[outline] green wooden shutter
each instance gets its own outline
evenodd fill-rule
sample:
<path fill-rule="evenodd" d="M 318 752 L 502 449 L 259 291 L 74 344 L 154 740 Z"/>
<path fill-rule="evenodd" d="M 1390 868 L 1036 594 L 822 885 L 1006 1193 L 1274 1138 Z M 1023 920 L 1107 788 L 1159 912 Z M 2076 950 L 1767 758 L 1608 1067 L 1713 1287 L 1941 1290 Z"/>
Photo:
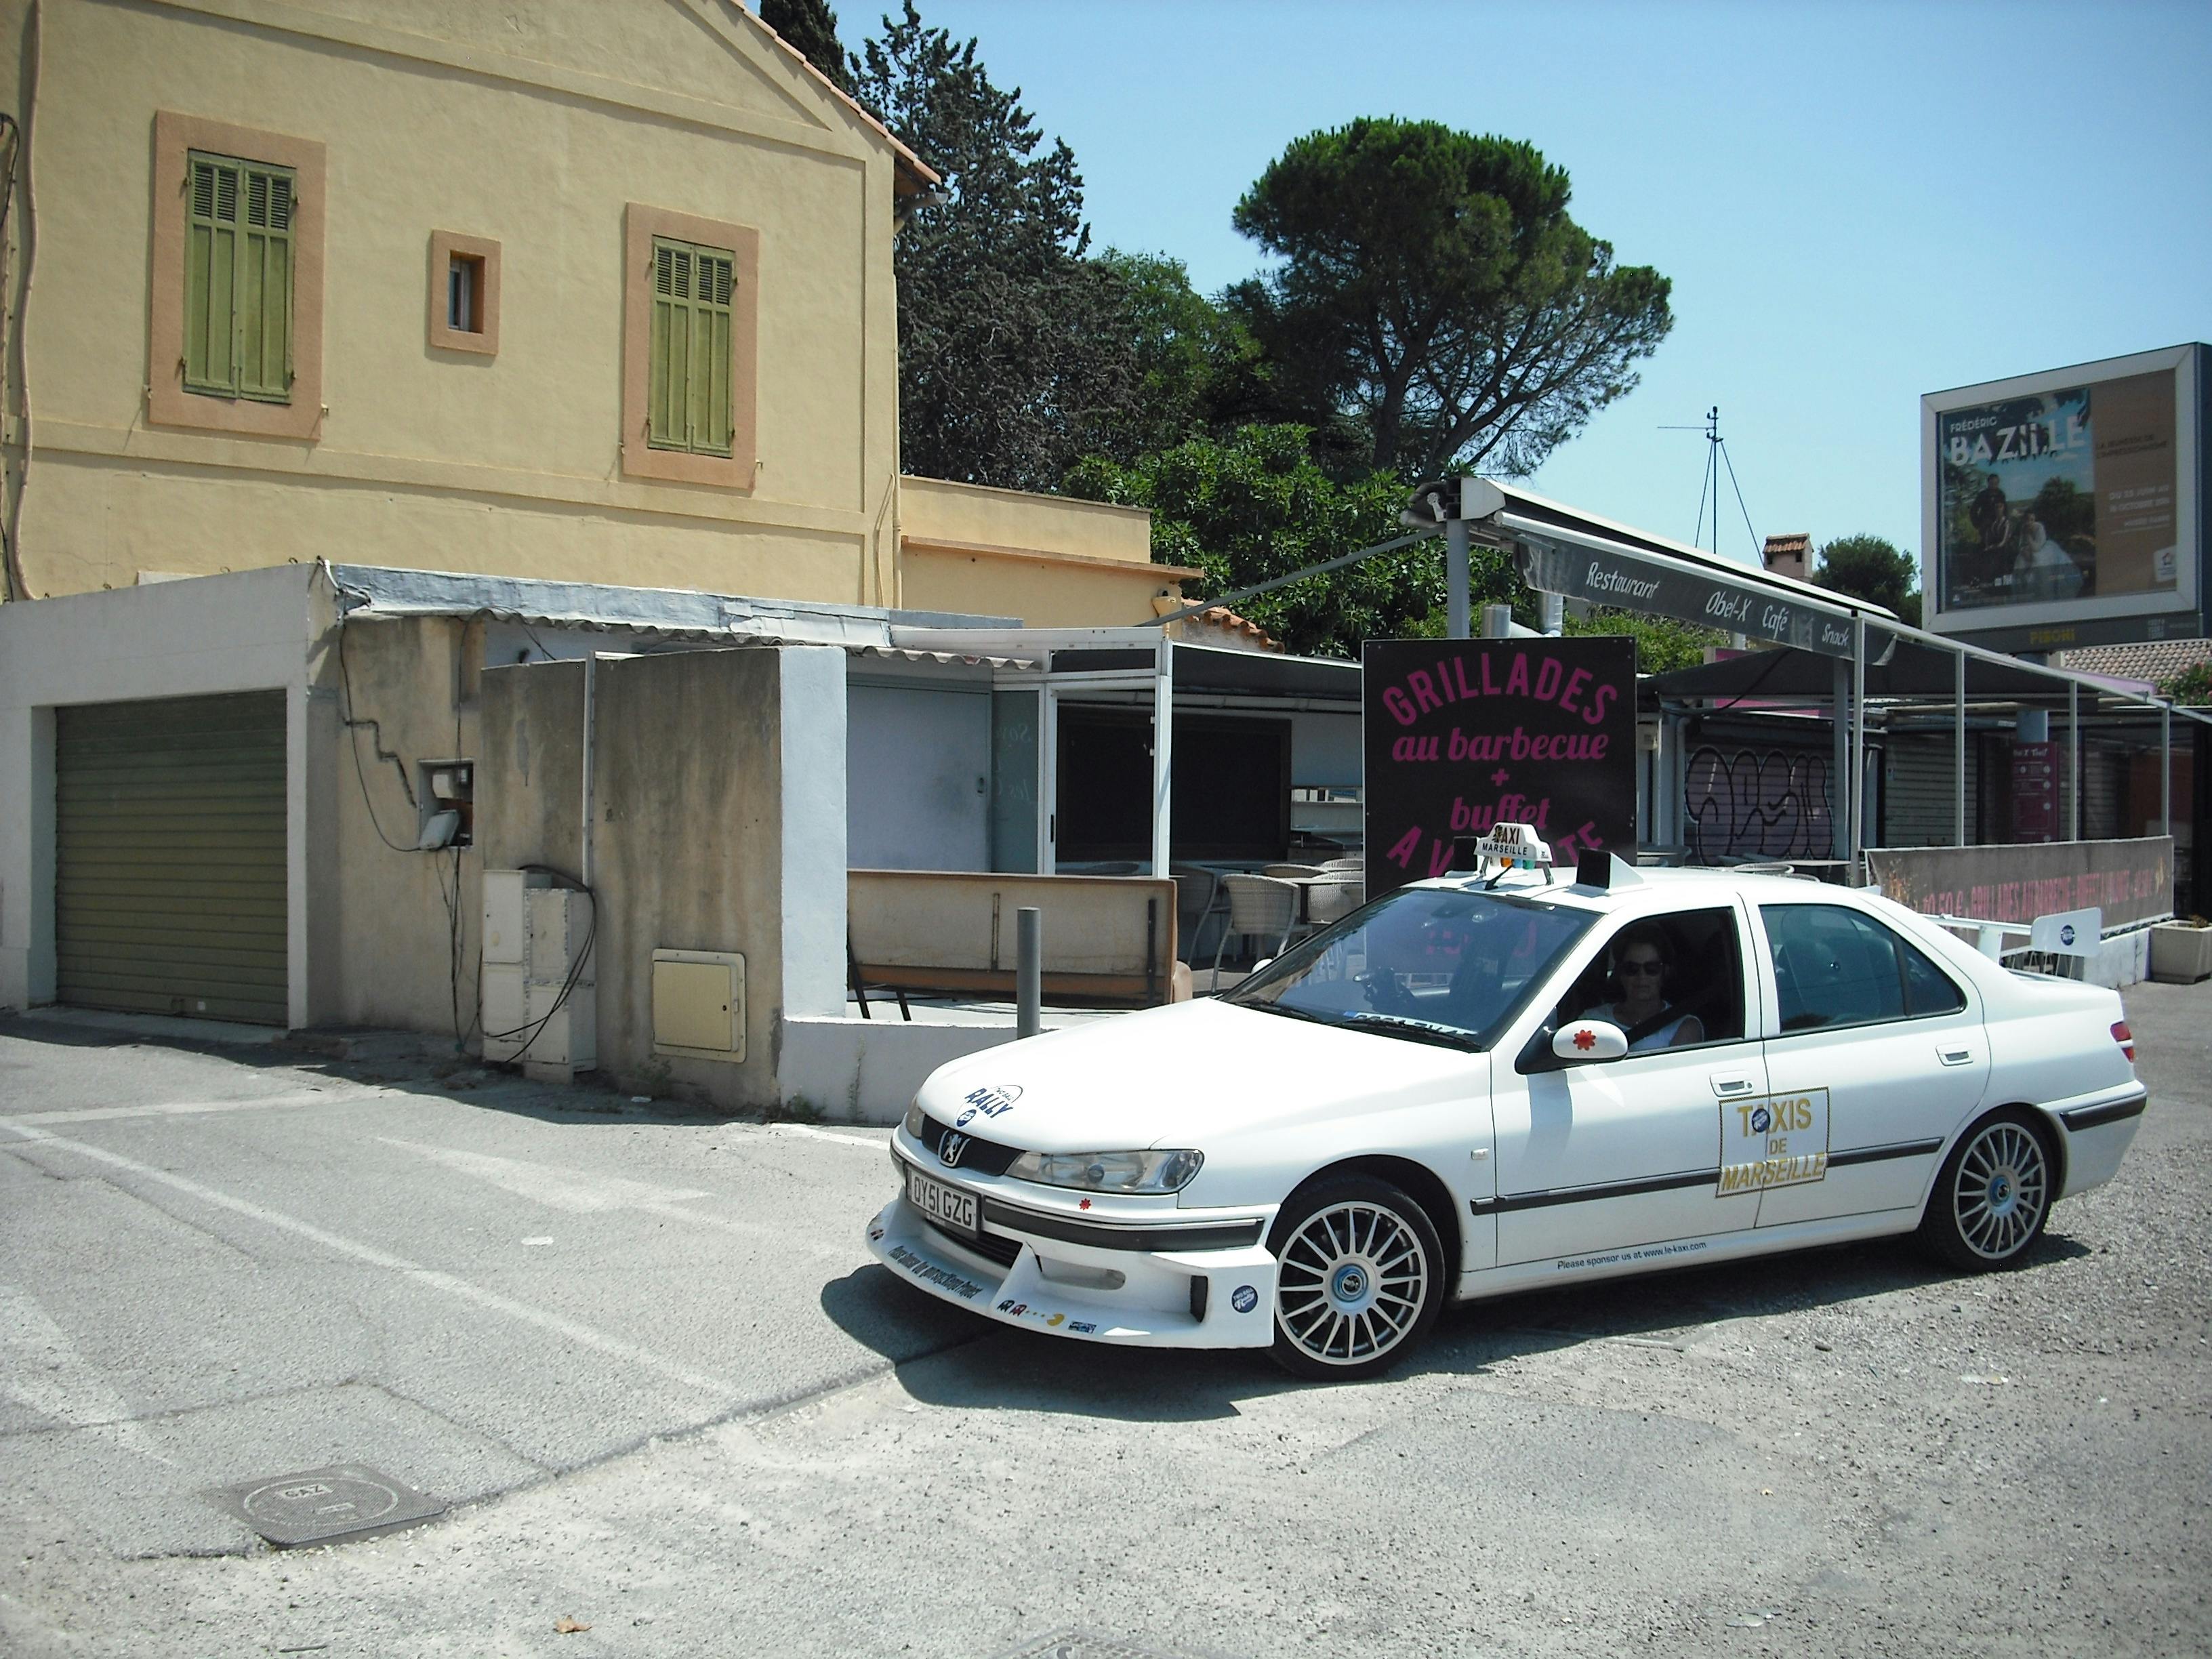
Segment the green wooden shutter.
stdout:
<path fill-rule="evenodd" d="M 695 332 L 699 346 L 696 355 L 690 445 L 696 452 L 728 456 L 732 450 L 731 408 L 732 308 L 734 258 L 729 252 L 696 249 L 697 291 L 695 300 Z"/>
<path fill-rule="evenodd" d="M 237 300 L 239 395 L 259 400 L 289 402 L 291 380 L 294 186 L 289 170 L 248 165 L 244 170 L 245 211 Z"/>
<path fill-rule="evenodd" d="M 188 390 L 226 396 L 234 394 L 237 386 L 234 304 L 239 236 L 239 210 L 243 191 L 242 167 L 235 161 L 194 154 L 189 158 L 188 226 L 186 251 L 185 383 Z"/>
<path fill-rule="evenodd" d="M 728 456 L 732 452 L 731 365 L 734 256 L 729 252 L 656 238 L 653 243 L 648 424 L 649 447 Z"/>
<path fill-rule="evenodd" d="M 295 207 L 294 174 L 288 169 L 195 153 L 189 157 L 184 384 L 190 392 L 288 403 L 292 376 L 293 228 Z"/>
<path fill-rule="evenodd" d="M 650 349 L 651 367 L 648 442 L 653 447 L 680 449 L 688 448 L 686 409 L 688 404 L 692 260 L 688 246 L 656 239 L 653 244 L 653 289 Z"/>

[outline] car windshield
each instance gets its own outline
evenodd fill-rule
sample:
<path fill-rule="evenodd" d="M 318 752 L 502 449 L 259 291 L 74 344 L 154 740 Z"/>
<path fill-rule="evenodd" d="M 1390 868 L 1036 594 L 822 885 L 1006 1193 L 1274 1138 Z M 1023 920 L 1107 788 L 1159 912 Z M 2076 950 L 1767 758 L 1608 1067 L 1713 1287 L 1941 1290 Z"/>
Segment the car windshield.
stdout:
<path fill-rule="evenodd" d="M 1516 895 L 1438 889 L 1404 889 L 1366 908 L 1293 949 L 1227 993 L 1223 1000 L 1236 1005 L 1407 1039 L 1468 1048 L 1486 1048 L 1532 989 L 1595 920 L 1595 913 Z"/>

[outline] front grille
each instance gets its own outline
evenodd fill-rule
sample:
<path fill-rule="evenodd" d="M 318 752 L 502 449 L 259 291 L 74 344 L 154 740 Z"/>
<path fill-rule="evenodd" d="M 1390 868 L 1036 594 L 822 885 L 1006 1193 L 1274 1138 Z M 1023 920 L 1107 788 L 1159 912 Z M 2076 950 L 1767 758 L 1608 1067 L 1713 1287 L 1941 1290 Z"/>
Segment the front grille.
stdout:
<path fill-rule="evenodd" d="M 965 1139 L 956 1163 L 945 1165 L 993 1176 L 1004 1174 L 1022 1150 L 994 1142 L 951 1127 L 925 1115 L 920 1141 L 926 1150 L 945 1164 L 942 1149 L 946 1136 L 957 1134 Z"/>
<path fill-rule="evenodd" d="M 945 1238 L 975 1254 L 1006 1267 L 1011 1267 L 1017 1262 L 1022 1246 L 1018 1241 L 987 1233 L 979 1238 L 949 1230 L 925 1218 L 925 1224 Z"/>

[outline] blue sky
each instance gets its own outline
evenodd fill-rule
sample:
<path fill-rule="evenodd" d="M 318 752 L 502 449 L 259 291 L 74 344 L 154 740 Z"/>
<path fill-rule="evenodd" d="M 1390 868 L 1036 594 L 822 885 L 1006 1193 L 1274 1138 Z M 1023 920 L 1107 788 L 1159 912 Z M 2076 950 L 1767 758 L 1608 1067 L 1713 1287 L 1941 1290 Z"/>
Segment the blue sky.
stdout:
<path fill-rule="evenodd" d="M 1289 0 L 921 0 L 925 21 L 977 39 L 987 70 L 1076 152 L 1097 243 L 1176 256 L 1206 292 L 1253 272 L 1261 258 L 1229 224 L 1237 197 L 1292 137 L 1363 115 L 1395 114 L 1527 140 L 1571 172 L 1578 222 L 1674 280 L 1674 331 L 1644 368 L 1642 385 L 1548 460 L 1530 487 L 1599 514 L 1687 540 L 1697 519 L 1705 445 L 1692 426 L 1713 404 L 1756 532 L 1874 532 L 1919 550 L 1918 402 L 1922 392 L 2212 337 L 2212 3 L 1879 3 L 1488 4 Z M 886 1 L 841 0 L 840 25 L 848 45 L 872 32 Z M 1721 521 L 1723 551 L 1746 557 L 1750 541 L 1731 495 Z"/>

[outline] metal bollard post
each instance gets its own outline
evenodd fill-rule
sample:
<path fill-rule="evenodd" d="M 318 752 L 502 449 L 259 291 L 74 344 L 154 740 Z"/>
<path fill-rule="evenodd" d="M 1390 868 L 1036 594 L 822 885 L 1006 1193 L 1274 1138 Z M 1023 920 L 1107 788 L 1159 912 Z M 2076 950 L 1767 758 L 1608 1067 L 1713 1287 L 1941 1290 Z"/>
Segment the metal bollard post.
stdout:
<path fill-rule="evenodd" d="M 1022 906 L 1017 912 L 1017 1003 L 1018 1037 L 1030 1037 L 1042 1032 L 1042 939 L 1041 908 Z"/>

